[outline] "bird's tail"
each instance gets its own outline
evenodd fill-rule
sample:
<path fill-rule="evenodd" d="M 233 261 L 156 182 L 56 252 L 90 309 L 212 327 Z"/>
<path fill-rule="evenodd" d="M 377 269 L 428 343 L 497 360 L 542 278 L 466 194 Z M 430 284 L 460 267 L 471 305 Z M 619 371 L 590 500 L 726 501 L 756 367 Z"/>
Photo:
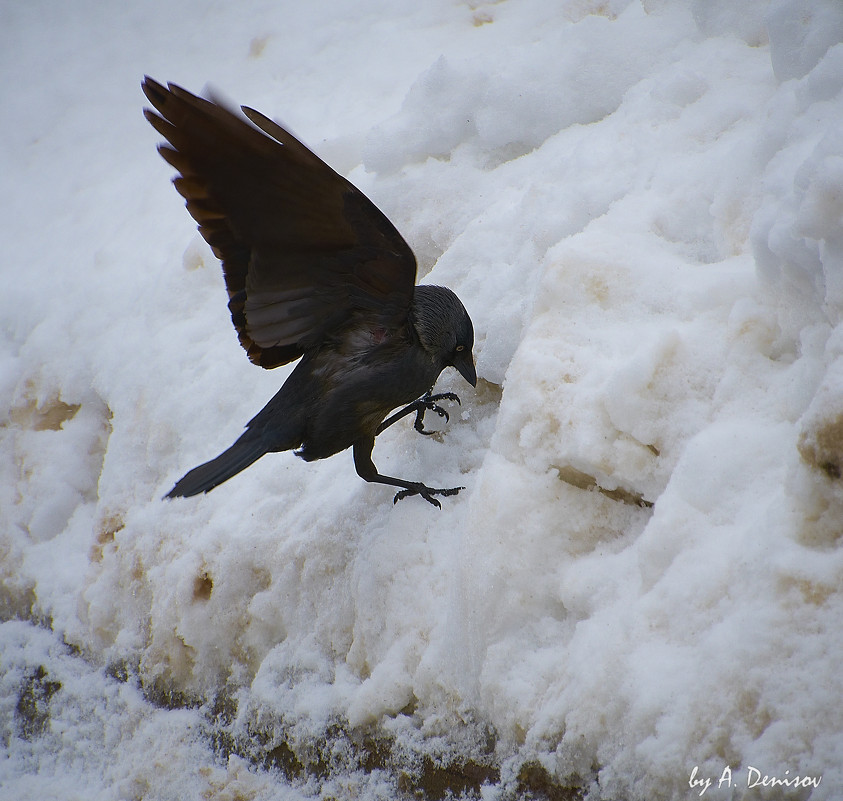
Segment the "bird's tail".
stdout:
<path fill-rule="evenodd" d="M 228 449 L 214 459 L 193 469 L 177 482 L 173 488 L 165 497 L 170 498 L 192 496 L 209 491 L 248 467 L 267 452 L 263 439 L 248 431 Z"/>

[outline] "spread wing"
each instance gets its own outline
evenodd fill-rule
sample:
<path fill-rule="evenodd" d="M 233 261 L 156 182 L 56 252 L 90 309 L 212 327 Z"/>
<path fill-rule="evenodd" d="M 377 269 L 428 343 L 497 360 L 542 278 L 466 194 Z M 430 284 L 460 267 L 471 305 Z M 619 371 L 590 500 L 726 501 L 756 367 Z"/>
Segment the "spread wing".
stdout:
<path fill-rule="evenodd" d="M 232 320 L 251 361 L 268 369 L 297 358 L 353 319 L 361 316 L 372 324 L 390 330 L 405 323 L 415 284 L 416 262 L 411 249 L 387 218 L 360 192 L 280 126 L 252 109 L 242 108 L 252 124 L 218 102 L 199 98 L 173 84 L 165 87 L 146 76 L 141 88 L 157 113 L 145 108 L 145 117 L 168 142 L 159 146 L 159 152 L 180 174 L 173 180 L 199 230 L 223 265 Z"/>

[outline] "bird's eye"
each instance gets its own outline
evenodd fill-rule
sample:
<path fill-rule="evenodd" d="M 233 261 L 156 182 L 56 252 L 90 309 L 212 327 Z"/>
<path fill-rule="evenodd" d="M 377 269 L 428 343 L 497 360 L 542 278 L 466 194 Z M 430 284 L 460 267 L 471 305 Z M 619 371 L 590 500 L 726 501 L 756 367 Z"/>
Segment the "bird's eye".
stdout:
<path fill-rule="evenodd" d="M 464 350 L 465 349 L 463 345 L 457 345 L 455 350 L 457 351 L 455 352 L 460 352 Z"/>

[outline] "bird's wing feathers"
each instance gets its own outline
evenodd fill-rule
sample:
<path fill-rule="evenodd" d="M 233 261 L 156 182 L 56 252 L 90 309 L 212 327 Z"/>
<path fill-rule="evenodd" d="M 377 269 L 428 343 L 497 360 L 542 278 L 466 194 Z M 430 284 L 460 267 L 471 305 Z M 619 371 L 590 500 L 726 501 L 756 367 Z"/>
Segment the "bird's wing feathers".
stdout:
<path fill-rule="evenodd" d="M 222 261 L 232 319 L 241 342 L 253 362 L 267 368 L 290 362 L 356 317 L 362 316 L 389 329 L 405 322 L 415 283 L 416 264 L 412 251 L 388 219 L 353 185 L 341 177 L 283 128 L 252 109 L 242 108 L 252 125 L 217 101 L 200 98 L 170 83 L 167 88 L 147 77 L 141 87 L 157 113 L 145 109 L 145 117 L 168 142 L 158 147 L 161 154 L 180 174 L 173 182 L 214 253 Z"/>

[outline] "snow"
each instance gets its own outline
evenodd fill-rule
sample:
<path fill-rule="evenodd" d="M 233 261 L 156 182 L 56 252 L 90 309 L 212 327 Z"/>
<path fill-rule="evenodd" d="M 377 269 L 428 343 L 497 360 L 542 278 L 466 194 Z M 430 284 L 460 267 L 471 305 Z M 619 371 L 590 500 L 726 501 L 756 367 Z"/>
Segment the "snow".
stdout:
<path fill-rule="evenodd" d="M 0 309 L 0 797 L 9 799 L 390 798 L 417 790 L 433 798 L 464 791 L 503 801 L 549 783 L 582 788 L 589 799 L 668 799 L 702 796 L 715 799 L 777 798 L 782 789 L 749 786 L 755 776 L 822 778 L 793 797 L 832 800 L 843 796 L 843 648 L 839 637 L 843 592 L 843 9 L 837 0 L 607 0 L 467 2 L 168 3 L 3 3 L 0 30 L 3 287 Z M 374 456 L 381 471 L 466 490 L 437 510 L 416 498 L 392 506 L 390 489 L 360 481 L 347 452 L 309 465 L 289 454 L 271 455 L 205 497 L 166 502 L 160 498 L 185 471 L 229 446 L 290 370 L 260 371 L 248 363 L 230 326 L 219 267 L 168 182 L 172 170 L 158 157 L 138 84 L 145 73 L 199 92 L 207 85 L 281 120 L 372 198 L 397 225 L 418 254 L 420 280 L 453 287 L 475 320 L 478 388 L 448 370 L 436 385 L 463 398 L 440 437 L 420 437 L 403 423 L 379 436 Z"/>

